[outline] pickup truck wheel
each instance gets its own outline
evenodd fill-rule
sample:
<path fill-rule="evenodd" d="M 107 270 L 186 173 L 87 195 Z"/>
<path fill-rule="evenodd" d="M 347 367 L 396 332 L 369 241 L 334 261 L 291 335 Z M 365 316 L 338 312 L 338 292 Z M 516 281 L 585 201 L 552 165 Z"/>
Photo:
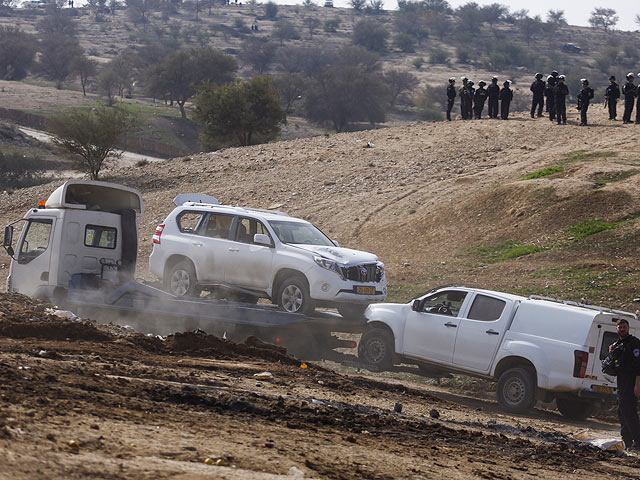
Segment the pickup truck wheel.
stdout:
<path fill-rule="evenodd" d="M 304 277 L 297 275 L 285 279 L 280 285 L 277 298 L 279 306 L 285 311 L 291 313 L 301 313 L 307 315 L 311 313 L 315 309 L 315 305 L 311 299 L 308 285 Z"/>
<path fill-rule="evenodd" d="M 596 409 L 596 404 L 592 401 L 576 398 L 560 397 L 562 398 L 556 398 L 556 404 L 557 408 L 564 417 L 574 420 L 584 420 L 594 414 Z"/>
<path fill-rule="evenodd" d="M 536 401 L 535 391 L 536 387 L 535 374 L 530 369 L 519 367 L 507 370 L 500 376 L 497 387 L 497 398 L 498 402 L 503 409 L 510 413 L 522 413 L 532 409 Z"/>
<path fill-rule="evenodd" d="M 361 320 L 366 309 L 368 305 L 354 304 L 342 304 L 337 307 L 338 311 L 343 318 L 348 319 L 357 320 Z"/>
<path fill-rule="evenodd" d="M 391 335 L 387 330 L 380 328 L 372 328 L 363 334 L 358 345 L 358 356 L 368 370 L 379 372 L 387 370 L 391 368 L 393 363 L 394 345 L 393 339 Z"/>
<path fill-rule="evenodd" d="M 199 293 L 195 270 L 191 262 L 185 260 L 178 263 L 170 269 L 165 279 L 165 290 L 178 297 L 195 296 Z"/>

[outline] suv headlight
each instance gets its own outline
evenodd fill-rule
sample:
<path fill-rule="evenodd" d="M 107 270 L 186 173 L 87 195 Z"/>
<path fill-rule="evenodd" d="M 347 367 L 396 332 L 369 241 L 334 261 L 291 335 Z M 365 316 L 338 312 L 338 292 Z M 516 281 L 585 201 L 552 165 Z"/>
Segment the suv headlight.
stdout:
<path fill-rule="evenodd" d="M 344 280 L 344 276 L 341 268 L 338 263 L 332 260 L 319 256 L 314 256 L 314 260 L 318 266 L 336 273 Z"/>

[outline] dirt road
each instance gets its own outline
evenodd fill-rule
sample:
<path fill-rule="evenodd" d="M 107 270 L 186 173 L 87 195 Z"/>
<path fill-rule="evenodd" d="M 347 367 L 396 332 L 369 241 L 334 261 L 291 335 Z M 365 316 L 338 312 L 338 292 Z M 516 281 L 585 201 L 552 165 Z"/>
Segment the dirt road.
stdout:
<path fill-rule="evenodd" d="M 314 364 L 304 364 L 274 349 L 228 342 L 205 334 L 187 333 L 160 339 L 140 335 L 124 328 L 63 319 L 46 312 L 43 305 L 14 294 L 0 294 L 0 424 L 1 478 L 14 480 L 63 478 L 174 479 L 218 478 L 225 479 L 319 478 L 362 479 L 493 478 L 497 479 L 634 478 L 640 466 L 639 458 L 603 452 L 572 439 L 571 434 L 587 429 L 608 437 L 615 425 L 600 421 L 565 423 L 554 413 L 540 409 L 529 416 L 514 417 L 498 413 L 493 402 L 467 399 L 462 395 L 446 394 L 413 381 L 385 381 L 365 374 L 341 375 Z"/>

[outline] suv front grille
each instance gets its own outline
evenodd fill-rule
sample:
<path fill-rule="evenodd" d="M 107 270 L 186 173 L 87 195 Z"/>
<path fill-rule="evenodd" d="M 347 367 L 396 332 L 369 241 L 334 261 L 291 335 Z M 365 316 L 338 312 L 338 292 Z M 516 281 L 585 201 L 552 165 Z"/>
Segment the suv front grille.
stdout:
<path fill-rule="evenodd" d="M 381 281 L 383 275 L 384 269 L 382 265 L 375 263 L 365 264 L 348 267 L 342 267 L 343 276 L 348 280 L 362 282 L 377 282 Z"/>

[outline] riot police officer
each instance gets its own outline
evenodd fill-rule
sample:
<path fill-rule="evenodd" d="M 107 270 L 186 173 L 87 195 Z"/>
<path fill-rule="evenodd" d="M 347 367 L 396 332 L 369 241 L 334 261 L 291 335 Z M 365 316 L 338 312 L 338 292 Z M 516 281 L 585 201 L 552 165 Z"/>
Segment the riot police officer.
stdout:
<path fill-rule="evenodd" d="M 640 89 L 636 88 L 637 103 L 636 104 L 636 118 L 635 122 L 636 124 L 640 124 Z M 640 77 L 640 73 L 638 73 L 638 77 Z"/>
<path fill-rule="evenodd" d="M 503 120 L 507 120 L 509 115 L 509 110 L 510 104 L 513 98 L 513 92 L 510 88 L 511 80 L 506 80 L 503 84 L 503 88 L 501 89 L 499 97 L 501 104 L 501 117 Z"/>
<path fill-rule="evenodd" d="M 566 125 L 566 102 L 565 104 L 566 97 L 569 93 L 568 87 L 565 83 L 565 75 L 559 75 L 558 82 L 554 88 L 554 95 L 557 123 L 559 125 Z"/>
<path fill-rule="evenodd" d="M 587 126 L 587 112 L 589 105 L 590 101 L 594 96 L 594 90 L 589 87 L 589 81 L 586 79 L 581 79 L 582 88 L 577 96 L 578 104 L 578 108 L 580 112 L 581 118 L 580 126 Z"/>
<path fill-rule="evenodd" d="M 620 365 L 617 376 L 618 415 L 621 425 L 621 435 L 627 449 L 640 450 L 640 422 L 637 411 L 638 397 L 640 386 L 640 345 L 640 340 L 629 333 L 629 324 L 626 319 L 622 318 L 617 321 L 617 331 L 619 339 L 617 344 L 621 344 L 622 352 Z M 611 352 L 615 344 L 610 347 Z"/>
<path fill-rule="evenodd" d="M 544 94 L 545 84 L 542 80 L 543 75 L 540 73 L 536 73 L 534 82 L 531 85 L 530 89 L 533 93 L 531 112 L 531 118 L 535 118 L 534 114 L 535 114 L 537 107 L 537 117 L 543 117 L 542 113 L 544 105 Z"/>
<path fill-rule="evenodd" d="M 451 112 L 454 105 L 454 101 L 456 96 L 455 82 L 456 80 L 454 76 L 449 79 L 449 84 L 447 88 L 447 108 L 446 117 L 448 121 L 451 121 Z"/>
<path fill-rule="evenodd" d="M 467 77 L 463 76 L 461 78 L 462 83 L 462 87 L 459 90 L 460 103 L 461 117 L 464 120 L 468 119 L 467 118 L 466 105 L 465 98 L 466 86 L 467 88 L 468 81 Z"/>
<path fill-rule="evenodd" d="M 549 120 L 554 121 L 556 116 L 555 107 L 555 102 L 553 92 L 554 87 L 557 83 L 557 78 L 550 74 L 547 78 L 547 83 L 545 87 L 544 94 L 546 98 L 546 107 L 549 114 Z"/>
<path fill-rule="evenodd" d="M 606 88 L 605 93 L 605 98 L 608 108 L 609 116 L 609 120 L 616 120 L 617 115 L 616 106 L 617 102 L 620 97 L 620 88 L 616 82 L 616 78 L 613 75 L 609 77 L 610 85 Z"/>
<path fill-rule="evenodd" d="M 488 114 L 490 118 L 498 118 L 498 107 L 500 88 L 498 85 L 498 76 L 492 76 L 491 84 L 487 87 L 488 97 Z"/>
<path fill-rule="evenodd" d="M 473 87 L 474 81 L 468 80 L 465 87 L 461 90 L 462 100 L 463 105 L 464 103 L 465 115 L 462 119 L 469 120 L 473 119 L 473 101 L 475 90 Z"/>
<path fill-rule="evenodd" d="M 488 96 L 488 91 L 484 88 L 487 83 L 481 80 L 478 84 L 479 88 L 475 91 L 473 99 L 473 107 L 475 119 L 481 119 L 481 117 L 485 102 Z"/>
<path fill-rule="evenodd" d="M 630 72 L 626 77 L 626 82 L 622 88 L 622 93 L 624 96 L 625 101 L 623 117 L 623 123 L 626 124 L 631 123 L 631 114 L 632 114 L 637 87 L 634 83 L 634 74 Z"/>

